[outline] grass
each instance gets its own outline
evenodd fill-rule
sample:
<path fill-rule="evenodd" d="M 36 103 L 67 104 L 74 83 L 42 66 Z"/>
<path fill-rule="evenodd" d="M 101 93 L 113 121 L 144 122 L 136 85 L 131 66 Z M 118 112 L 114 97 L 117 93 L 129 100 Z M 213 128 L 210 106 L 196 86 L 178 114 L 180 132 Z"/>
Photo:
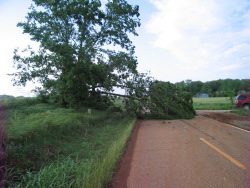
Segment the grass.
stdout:
<path fill-rule="evenodd" d="M 120 137 L 118 141 L 113 143 L 109 149 L 105 157 L 99 163 L 92 174 L 86 178 L 86 181 L 84 181 L 81 187 L 86 187 L 90 188 L 103 187 L 103 185 L 107 185 L 112 177 L 113 174 L 109 172 L 111 172 L 115 169 L 120 158 L 124 150 L 124 146 L 127 142 L 129 137 L 131 134 L 135 122 L 132 122 L 127 128 L 124 132 L 124 134 Z M 116 161 L 115 163 L 113 162 Z"/>
<path fill-rule="evenodd" d="M 8 180 L 11 187 L 105 187 L 111 179 L 119 159 L 124 150 L 125 145 L 130 135 L 136 119 L 128 117 L 121 112 L 115 112 L 111 110 L 104 111 L 99 111 L 93 110 L 91 115 L 87 113 L 87 108 L 78 109 L 65 109 L 46 104 L 41 104 L 33 98 L 29 99 L 18 99 L 1 101 L 4 106 L 5 112 L 5 129 L 7 140 L 7 150 L 8 158 L 7 162 L 8 166 Z"/>
<path fill-rule="evenodd" d="M 195 110 L 228 110 L 232 109 L 232 105 L 228 97 L 212 97 L 208 98 L 193 98 L 193 105 Z"/>

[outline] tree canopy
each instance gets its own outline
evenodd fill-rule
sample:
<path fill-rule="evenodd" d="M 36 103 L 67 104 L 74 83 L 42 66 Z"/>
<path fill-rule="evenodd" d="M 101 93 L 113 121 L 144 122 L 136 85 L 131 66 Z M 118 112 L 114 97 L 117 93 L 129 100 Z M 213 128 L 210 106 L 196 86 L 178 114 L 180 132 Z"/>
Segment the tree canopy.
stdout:
<path fill-rule="evenodd" d="M 128 80 L 138 73 L 136 69 L 137 65 L 137 60 L 134 54 L 134 46 L 129 38 L 129 34 L 137 35 L 136 28 L 140 26 L 139 11 L 139 7 L 128 4 L 126 0 L 108 0 L 104 5 L 103 1 L 97 0 L 33 0 L 34 4 L 30 8 L 31 11 L 27 14 L 25 22 L 18 23 L 17 26 L 22 28 L 24 33 L 30 34 L 32 40 L 40 43 L 40 49 L 35 51 L 28 47 L 23 52 L 29 55 L 25 56 L 19 54 L 19 50 L 15 49 L 13 59 L 18 72 L 13 73 L 15 84 L 20 85 L 25 85 L 27 81 L 35 80 L 41 83 L 44 95 L 49 95 L 57 101 L 65 105 L 76 105 L 83 102 L 93 103 L 97 100 L 104 103 L 108 101 L 101 93 L 109 93 L 113 91 L 114 87 L 125 87 Z M 116 46 L 111 50 L 110 46 Z"/>

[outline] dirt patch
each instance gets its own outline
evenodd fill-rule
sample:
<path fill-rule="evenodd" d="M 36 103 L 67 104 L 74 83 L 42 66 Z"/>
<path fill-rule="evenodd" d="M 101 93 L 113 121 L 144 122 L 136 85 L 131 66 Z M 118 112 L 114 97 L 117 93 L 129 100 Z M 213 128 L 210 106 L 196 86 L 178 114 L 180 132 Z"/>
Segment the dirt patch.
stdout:
<path fill-rule="evenodd" d="M 246 130 L 250 131 L 250 116 L 244 116 L 237 114 L 236 114 L 232 112 L 221 112 L 215 111 L 217 112 L 209 111 L 197 111 L 197 114 L 205 117 L 209 118 L 225 123 L 241 128 Z"/>

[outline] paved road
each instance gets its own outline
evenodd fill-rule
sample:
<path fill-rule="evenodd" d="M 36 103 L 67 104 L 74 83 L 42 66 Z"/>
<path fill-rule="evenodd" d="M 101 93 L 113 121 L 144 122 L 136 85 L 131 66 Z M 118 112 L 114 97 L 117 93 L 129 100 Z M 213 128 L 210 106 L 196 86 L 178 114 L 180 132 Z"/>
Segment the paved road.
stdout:
<path fill-rule="evenodd" d="M 191 120 L 157 120 L 139 121 L 137 125 L 139 127 L 132 151 L 125 154 L 126 159 L 122 161 L 120 168 L 113 179 L 112 187 L 117 188 L 127 187 L 132 188 L 204 188 L 208 187 L 219 188 L 250 188 L 250 133 L 227 125 L 217 121 L 199 116 Z"/>

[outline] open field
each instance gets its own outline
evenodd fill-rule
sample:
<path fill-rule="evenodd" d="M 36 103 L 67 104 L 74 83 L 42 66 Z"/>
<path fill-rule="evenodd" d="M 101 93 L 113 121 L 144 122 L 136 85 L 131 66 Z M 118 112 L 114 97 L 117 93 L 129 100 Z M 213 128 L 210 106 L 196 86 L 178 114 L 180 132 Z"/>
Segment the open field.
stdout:
<path fill-rule="evenodd" d="M 193 105 L 195 110 L 227 110 L 232 109 L 232 105 L 228 97 L 212 97 L 208 98 L 193 98 Z"/>
<path fill-rule="evenodd" d="M 4 109 L 5 118 L 4 122 L 5 126 L 6 141 L 7 145 L 6 150 L 8 156 L 7 161 L 7 165 L 8 169 L 7 178 L 9 186 L 14 187 L 105 187 L 109 182 L 115 169 L 129 137 L 134 126 L 135 119 L 126 116 L 123 112 L 115 111 L 111 108 L 106 111 L 101 111 L 93 110 L 91 115 L 87 113 L 87 108 L 77 109 L 68 109 L 60 108 L 47 104 L 42 104 L 35 100 L 36 99 L 10 99 L 0 101 Z"/>

